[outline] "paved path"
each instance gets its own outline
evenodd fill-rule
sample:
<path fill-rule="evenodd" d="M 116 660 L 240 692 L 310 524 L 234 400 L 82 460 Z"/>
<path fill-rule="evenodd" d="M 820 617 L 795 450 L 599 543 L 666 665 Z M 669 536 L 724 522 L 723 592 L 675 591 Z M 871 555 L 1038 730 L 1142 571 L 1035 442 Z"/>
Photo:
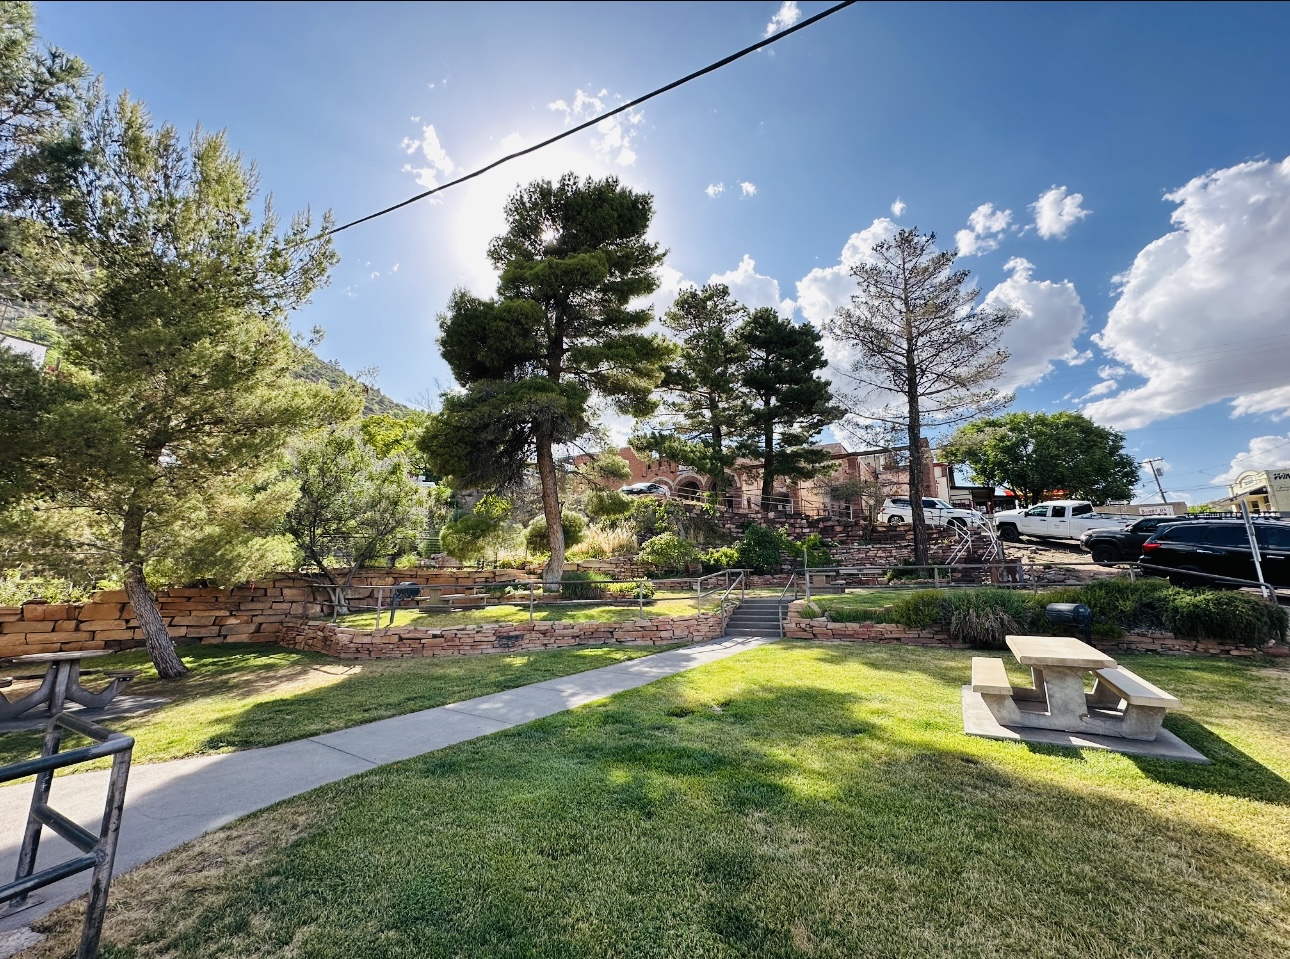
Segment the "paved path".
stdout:
<path fill-rule="evenodd" d="M 716 640 L 444 706 L 271 747 L 136 766 L 131 771 L 115 872 L 122 873 L 209 831 L 266 806 L 379 765 L 405 759 L 529 722 L 760 646 L 772 640 L 740 637 Z M 107 770 L 55 778 L 50 805 L 97 834 L 106 793 Z M 28 783 L 0 788 L 0 876 L 13 876 L 32 789 Z M 0 931 L 17 928 L 86 892 L 90 874 L 84 873 L 33 894 L 41 903 L 0 920 Z M 42 837 L 38 868 L 72 857 L 74 849 L 46 828 Z"/>

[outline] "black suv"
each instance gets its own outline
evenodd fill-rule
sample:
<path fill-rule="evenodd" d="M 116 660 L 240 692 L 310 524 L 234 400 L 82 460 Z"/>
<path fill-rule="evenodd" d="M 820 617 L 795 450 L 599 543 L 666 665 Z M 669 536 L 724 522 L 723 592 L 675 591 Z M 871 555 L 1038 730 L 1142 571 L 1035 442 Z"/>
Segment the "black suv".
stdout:
<path fill-rule="evenodd" d="M 1209 578 L 1220 577 L 1252 584 L 1257 581 L 1252 555 L 1244 522 L 1237 520 L 1198 520 L 1164 525 L 1144 543 L 1139 561 L 1146 574 L 1167 576 L 1172 584 L 1181 586 L 1210 585 L 1221 588 L 1234 588 L 1242 585 Z M 1253 523 L 1265 582 L 1276 588 L 1290 588 L 1290 523 L 1263 520 Z"/>
<path fill-rule="evenodd" d="M 1142 518 L 1125 527 L 1116 528 L 1091 529 L 1082 534 L 1080 541 L 1081 547 L 1092 554 L 1093 561 L 1097 563 L 1132 562 L 1141 554 L 1143 545 L 1162 525 L 1193 520 L 1187 516 L 1159 516 Z"/>

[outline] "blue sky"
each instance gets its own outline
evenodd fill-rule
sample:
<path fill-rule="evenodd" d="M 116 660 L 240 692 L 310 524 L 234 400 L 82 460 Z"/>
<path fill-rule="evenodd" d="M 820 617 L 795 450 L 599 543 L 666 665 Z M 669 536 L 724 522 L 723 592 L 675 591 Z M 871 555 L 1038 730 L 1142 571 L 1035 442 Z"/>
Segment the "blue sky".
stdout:
<path fill-rule="evenodd" d="M 328 331 L 320 352 L 351 370 L 378 365 L 382 389 L 405 402 L 451 382 L 435 348 L 436 317 L 456 285 L 492 292 L 484 245 L 502 226 L 501 205 L 517 183 L 566 171 L 618 177 L 656 196 L 655 238 L 670 250 L 658 306 L 682 283 L 722 278 L 746 301 L 818 321 L 847 299 L 847 269 L 896 224 L 936 231 L 945 246 L 957 245 L 982 292 L 1022 311 L 1009 336 L 1017 409 L 1079 409 L 1126 432 L 1134 455 L 1165 457 L 1165 487 L 1197 502 L 1225 492 L 1214 485 L 1237 468 L 1290 465 L 1290 63 L 1290 7 L 1279 4 L 1009 4 L 859 4 L 764 51 L 653 101 L 610 129 L 582 134 L 442 195 L 340 235 L 334 280 L 292 322 Z M 45 38 L 85 58 L 113 92 L 125 88 L 178 128 L 226 128 L 233 144 L 254 160 L 280 211 L 332 209 L 341 221 L 364 215 L 678 77 L 762 37 L 773 24 L 819 12 L 826 2 L 603 4 L 223 4 L 37 3 Z"/>

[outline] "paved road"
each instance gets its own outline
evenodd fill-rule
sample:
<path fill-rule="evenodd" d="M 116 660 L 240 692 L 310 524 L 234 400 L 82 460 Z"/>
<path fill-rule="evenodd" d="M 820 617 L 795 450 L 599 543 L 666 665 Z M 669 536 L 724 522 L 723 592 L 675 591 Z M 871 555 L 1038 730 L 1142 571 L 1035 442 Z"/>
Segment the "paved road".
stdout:
<path fill-rule="evenodd" d="M 115 872 L 122 873 L 207 832 L 271 804 L 386 763 L 406 759 L 544 717 L 763 645 L 772 640 L 740 637 L 717 640 L 298 741 L 265 748 L 137 766 L 131 771 Z M 55 778 L 50 805 L 97 834 L 106 792 L 107 770 Z M 0 788 L 0 875 L 13 876 L 31 794 L 30 783 Z M 33 894 L 41 902 L 0 920 L 0 932 L 21 927 L 88 890 L 89 873 L 83 873 Z M 74 849 L 47 829 L 43 832 L 38 869 L 72 857 Z"/>

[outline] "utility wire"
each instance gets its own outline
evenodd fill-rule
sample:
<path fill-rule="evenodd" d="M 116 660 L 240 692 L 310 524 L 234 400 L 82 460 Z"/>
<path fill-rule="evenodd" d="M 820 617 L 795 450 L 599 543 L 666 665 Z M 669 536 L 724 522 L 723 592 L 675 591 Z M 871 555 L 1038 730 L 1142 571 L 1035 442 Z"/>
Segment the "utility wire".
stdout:
<path fill-rule="evenodd" d="M 798 32 L 854 4 L 858 0 L 845 0 L 790 27 L 688 75 L 604 113 L 530 147 L 514 152 L 472 172 L 413 196 L 396 204 L 329 230 L 313 238 L 319 239 L 334 235 L 350 228 L 385 215 L 486 173 L 509 161 L 536 151 L 598 124 L 605 120 L 712 72 Z"/>

